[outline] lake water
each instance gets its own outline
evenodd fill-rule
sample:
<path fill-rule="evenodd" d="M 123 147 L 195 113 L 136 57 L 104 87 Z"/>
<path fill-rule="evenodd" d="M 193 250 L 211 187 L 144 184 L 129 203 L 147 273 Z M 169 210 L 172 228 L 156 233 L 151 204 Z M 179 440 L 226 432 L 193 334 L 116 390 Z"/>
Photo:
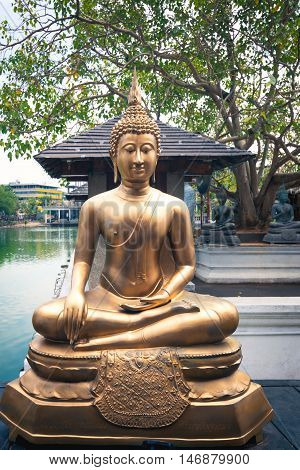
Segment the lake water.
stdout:
<path fill-rule="evenodd" d="M 0 381 L 8 381 L 17 377 L 23 364 L 27 352 L 28 346 L 34 332 L 31 321 L 34 309 L 42 303 L 53 298 L 55 281 L 60 271 L 62 264 L 66 264 L 72 253 L 76 241 L 77 227 L 38 227 L 36 228 L 18 228 L 0 229 Z"/>

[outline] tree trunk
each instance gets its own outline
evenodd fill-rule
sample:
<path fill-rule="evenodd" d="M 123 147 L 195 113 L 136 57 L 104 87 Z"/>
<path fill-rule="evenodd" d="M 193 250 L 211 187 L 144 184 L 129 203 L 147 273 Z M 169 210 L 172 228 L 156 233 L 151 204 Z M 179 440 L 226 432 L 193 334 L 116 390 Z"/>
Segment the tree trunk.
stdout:
<path fill-rule="evenodd" d="M 268 223 L 270 220 L 271 210 L 275 200 L 276 194 L 277 191 L 279 187 L 279 183 L 274 181 L 273 177 L 268 186 L 263 199 L 260 206 L 257 207 L 257 213 L 259 221 L 259 226 L 261 227 L 265 227 Z"/>
<path fill-rule="evenodd" d="M 234 174 L 236 179 L 239 203 L 239 218 L 241 227 L 252 227 L 256 225 L 258 221 L 252 193 L 250 187 L 249 180 L 247 176 L 247 171 L 245 163 L 244 163 L 233 169 Z"/>

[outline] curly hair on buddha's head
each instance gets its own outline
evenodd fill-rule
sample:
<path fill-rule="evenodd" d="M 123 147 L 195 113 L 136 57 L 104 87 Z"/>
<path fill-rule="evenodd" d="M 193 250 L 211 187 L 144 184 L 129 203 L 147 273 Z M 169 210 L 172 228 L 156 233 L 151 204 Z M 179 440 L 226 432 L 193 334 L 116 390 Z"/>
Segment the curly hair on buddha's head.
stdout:
<path fill-rule="evenodd" d="M 138 84 L 135 69 L 134 71 L 133 78 L 128 100 L 128 106 L 125 112 L 118 122 L 113 127 L 110 138 L 110 155 L 113 162 L 117 156 L 117 149 L 120 138 L 125 134 L 131 133 L 132 134 L 151 134 L 155 136 L 157 144 L 157 158 L 159 158 L 160 152 L 160 130 L 155 120 L 153 120 L 146 110 L 141 104 L 141 93 Z"/>

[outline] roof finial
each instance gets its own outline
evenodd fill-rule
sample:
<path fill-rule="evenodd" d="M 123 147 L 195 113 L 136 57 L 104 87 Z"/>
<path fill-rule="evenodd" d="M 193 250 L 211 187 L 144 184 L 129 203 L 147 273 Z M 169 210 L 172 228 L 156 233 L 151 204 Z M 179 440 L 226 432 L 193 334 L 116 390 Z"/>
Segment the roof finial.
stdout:
<path fill-rule="evenodd" d="M 128 97 L 128 105 L 132 105 L 141 104 L 142 99 L 141 95 L 141 91 L 138 83 L 136 71 L 136 67 L 134 67 L 132 82 L 130 91 Z"/>

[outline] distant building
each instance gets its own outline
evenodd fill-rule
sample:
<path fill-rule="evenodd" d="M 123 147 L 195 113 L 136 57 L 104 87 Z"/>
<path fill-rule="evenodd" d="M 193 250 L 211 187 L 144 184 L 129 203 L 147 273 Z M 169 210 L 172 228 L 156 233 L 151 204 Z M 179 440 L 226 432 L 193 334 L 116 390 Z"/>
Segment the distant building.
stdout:
<path fill-rule="evenodd" d="M 47 207 L 44 207 L 44 220 L 46 224 L 71 225 L 76 225 L 78 224 L 80 209 L 81 209 L 82 201 L 77 201 L 73 200 L 71 201 L 64 201 L 63 204 L 52 204 Z"/>
<path fill-rule="evenodd" d="M 55 186 L 31 183 L 20 183 L 20 180 L 15 182 L 9 183 L 9 185 L 16 195 L 19 201 L 23 201 L 29 198 L 42 198 L 49 197 L 53 201 L 60 202 L 63 198 L 63 191 L 56 187 Z"/>
<path fill-rule="evenodd" d="M 67 192 L 65 196 L 67 200 L 71 200 L 78 201 L 82 202 L 82 203 L 88 199 L 88 184 L 87 182 L 79 185 L 79 182 L 77 182 L 76 186 L 71 186 L 71 185 L 68 187 L 69 191 Z"/>

